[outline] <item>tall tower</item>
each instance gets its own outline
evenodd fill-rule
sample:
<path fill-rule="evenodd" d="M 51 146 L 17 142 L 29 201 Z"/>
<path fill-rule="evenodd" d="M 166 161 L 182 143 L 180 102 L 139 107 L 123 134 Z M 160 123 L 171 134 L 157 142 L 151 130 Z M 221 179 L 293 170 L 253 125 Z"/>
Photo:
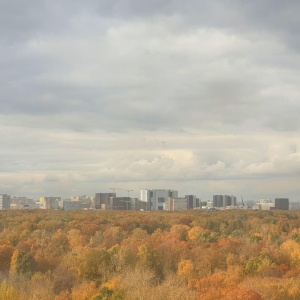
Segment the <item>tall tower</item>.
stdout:
<path fill-rule="evenodd" d="M 187 209 L 193 209 L 193 208 L 197 207 L 196 204 L 196 196 L 194 195 L 185 195 L 185 197 L 187 200 Z"/>
<path fill-rule="evenodd" d="M 10 196 L 6 194 L 0 194 L 0 210 L 9 210 L 10 208 Z"/>

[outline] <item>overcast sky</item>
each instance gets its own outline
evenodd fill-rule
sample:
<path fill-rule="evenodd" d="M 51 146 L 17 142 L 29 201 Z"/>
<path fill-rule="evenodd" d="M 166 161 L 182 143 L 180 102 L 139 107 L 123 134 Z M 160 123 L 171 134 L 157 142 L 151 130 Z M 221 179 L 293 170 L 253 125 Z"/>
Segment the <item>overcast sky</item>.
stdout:
<path fill-rule="evenodd" d="M 177 189 L 180 196 L 193 193 L 204 200 L 211 199 L 213 194 L 232 194 L 248 200 L 257 200 L 261 198 L 290 197 L 291 202 L 300 200 L 300 29 L 299 19 L 300 2 L 295 0 L 210 1 L 188 0 L 98 0 L 86 1 L 0 0 L 0 193 L 27 197 L 92 195 L 96 192 L 110 192 L 115 187 L 133 190 L 131 196 L 139 196 L 139 189 L 156 188 Z M 118 195 L 127 195 L 126 191 L 118 191 Z"/>

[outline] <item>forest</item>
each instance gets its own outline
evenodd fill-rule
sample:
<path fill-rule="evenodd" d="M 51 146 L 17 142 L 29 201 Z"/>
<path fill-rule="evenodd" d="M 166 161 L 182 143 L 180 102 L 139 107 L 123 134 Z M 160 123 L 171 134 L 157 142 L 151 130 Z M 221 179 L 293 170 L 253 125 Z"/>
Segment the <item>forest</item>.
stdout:
<path fill-rule="evenodd" d="M 247 210 L 165 212 L 119 211 L 102 211 L 98 210 L 66 212 L 55 210 L 0 211 L 0 300 L 36 300 L 133 300 L 137 299 L 161 300 L 180 300 L 195 299 L 208 300 L 225 299 L 262 300 L 300 299 L 300 211 L 253 211 Z"/>

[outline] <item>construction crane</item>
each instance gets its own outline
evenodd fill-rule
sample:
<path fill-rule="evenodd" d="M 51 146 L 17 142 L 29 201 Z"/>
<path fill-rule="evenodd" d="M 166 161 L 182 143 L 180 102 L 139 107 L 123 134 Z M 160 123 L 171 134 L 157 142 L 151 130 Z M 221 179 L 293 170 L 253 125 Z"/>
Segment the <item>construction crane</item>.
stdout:
<path fill-rule="evenodd" d="M 115 192 L 115 190 L 123 190 L 123 188 L 119 188 L 113 187 L 115 188 L 109 188 L 114 191 L 112 192 Z"/>
<path fill-rule="evenodd" d="M 110 187 L 111 191 L 112 189 L 115 194 L 115 190 L 120 190 L 127 191 L 128 195 L 129 198 L 129 193 L 134 190 L 123 188 L 111 188 Z"/>
<path fill-rule="evenodd" d="M 128 198 L 129 197 L 129 193 L 134 190 L 129 189 L 127 190 L 126 190 L 128 194 Z"/>

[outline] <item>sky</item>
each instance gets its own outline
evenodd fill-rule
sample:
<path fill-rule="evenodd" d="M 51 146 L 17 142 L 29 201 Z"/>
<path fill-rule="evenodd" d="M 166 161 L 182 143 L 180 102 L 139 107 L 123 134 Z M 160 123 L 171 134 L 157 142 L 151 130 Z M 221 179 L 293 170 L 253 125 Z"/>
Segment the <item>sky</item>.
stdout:
<path fill-rule="evenodd" d="M 62 1 L 30 0 L 24 1 L 0 0 L 0 193 L 37 198 L 41 196 L 58 196 L 93 195 L 97 192 L 112 192 L 111 188 L 119 188 L 117 195 L 124 195 L 139 196 L 140 189 L 176 189 L 181 197 L 192 193 L 203 200 L 210 200 L 214 194 L 230 194 L 246 200 L 258 200 L 262 198 L 289 197 L 291 202 L 300 200 L 300 42 L 299 1 L 259 0 L 246 1 L 160 0 L 66 0 Z"/>

